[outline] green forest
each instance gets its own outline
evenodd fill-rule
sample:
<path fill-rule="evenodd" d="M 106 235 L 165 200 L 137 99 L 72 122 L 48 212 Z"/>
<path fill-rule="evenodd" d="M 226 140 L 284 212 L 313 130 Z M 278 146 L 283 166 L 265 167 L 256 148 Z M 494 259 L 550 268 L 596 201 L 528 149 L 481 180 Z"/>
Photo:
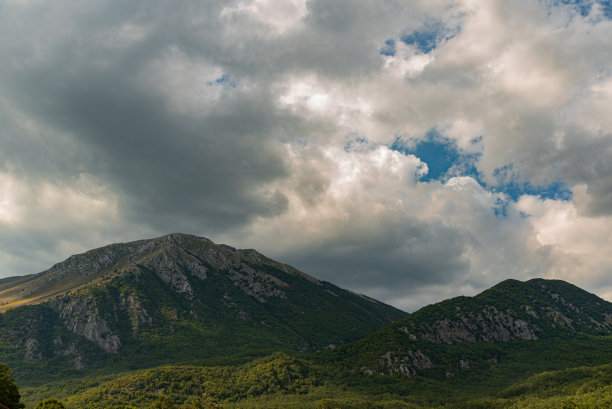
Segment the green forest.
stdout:
<path fill-rule="evenodd" d="M 464 345 L 456 347 L 479 349 L 500 349 L 499 363 L 481 363 L 471 370 L 458 370 L 450 379 L 437 368 L 432 368 L 421 375 L 410 378 L 400 375 L 364 375 L 341 363 L 334 351 L 294 356 L 284 353 L 277 353 L 240 365 L 216 366 L 163 366 L 114 374 L 92 373 L 83 377 L 72 377 L 46 384 L 18 388 L 21 398 L 8 406 L 12 409 L 33 409 L 174 408 L 179 409 L 202 408 L 347 408 L 429 408 L 467 409 L 488 408 L 544 408 L 612 408 L 612 336 L 581 337 L 567 340 L 555 339 L 537 342 L 523 341 L 510 343 L 501 346 L 497 343 Z M 1 398 L 5 399 L 12 383 L 17 388 L 9 369 L 4 367 Z M 452 360 L 453 348 L 448 348 L 448 359 Z"/>

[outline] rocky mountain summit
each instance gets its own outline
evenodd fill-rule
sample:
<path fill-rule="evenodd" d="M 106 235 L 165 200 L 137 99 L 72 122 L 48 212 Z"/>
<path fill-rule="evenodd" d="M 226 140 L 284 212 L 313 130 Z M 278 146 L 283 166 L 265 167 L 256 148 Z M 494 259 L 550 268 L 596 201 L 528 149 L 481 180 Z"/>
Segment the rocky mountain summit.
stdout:
<path fill-rule="evenodd" d="M 476 359 L 497 363 L 509 343 L 532 342 L 588 335 L 612 335 L 612 304 L 569 283 L 558 280 L 533 279 L 525 282 L 507 280 L 474 297 L 458 297 L 425 307 L 403 319 L 388 326 L 337 352 L 362 363 L 359 371 L 366 374 L 401 375 L 411 377 L 431 368 L 445 368 L 449 377 L 457 371 L 468 370 Z"/>
<path fill-rule="evenodd" d="M 612 304 L 571 284 L 558 280 L 533 279 L 523 283 L 516 280 L 507 280 L 474 297 L 458 297 L 421 309 L 397 326 L 397 330 L 411 337 L 433 343 L 446 343 L 510 341 L 514 339 L 535 340 L 556 335 L 581 332 L 605 334 L 612 331 Z"/>
<path fill-rule="evenodd" d="M 293 351 L 313 351 L 355 340 L 407 314 L 363 295 L 355 294 L 309 276 L 288 265 L 274 261 L 253 250 L 243 250 L 216 244 L 205 238 L 182 234 L 171 234 L 159 238 L 111 245 L 72 256 L 40 274 L 0 281 L 0 303 L 5 311 L 0 317 L 0 356 L 6 361 L 36 364 L 37 368 L 67 363 L 75 369 L 82 369 L 109 360 L 135 367 L 145 367 L 154 364 L 201 361 L 221 357 L 255 356 L 280 350 Z"/>
<path fill-rule="evenodd" d="M 73 291 L 81 287 L 98 281 L 121 276 L 138 275 L 141 267 L 153 271 L 176 292 L 193 296 L 193 290 L 189 284 L 188 275 L 202 280 L 206 279 L 208 269 L 228 270 L 229 275 L 234 282 L 248 281 L 248 285 L 243 285 L 243 289 L 263 302 L 265 298 L 276 292 L 255 278 L 258 274 L 247 265 L 253 262 L 276 268 L 317 281 L 293 268 L 266 258 L 254 250 L 238 250 L 226 245 L 217 245 L 206 238 L 182 234 L 172 234 L 150 240 L 143 240 L 127 243 L 113 244 L 81 254 L 74 255 L 39 274 L 8 279 L 0 284 L 0 304 L 3 310 L 21 305 L 39 303 L 68 291 Z"/>

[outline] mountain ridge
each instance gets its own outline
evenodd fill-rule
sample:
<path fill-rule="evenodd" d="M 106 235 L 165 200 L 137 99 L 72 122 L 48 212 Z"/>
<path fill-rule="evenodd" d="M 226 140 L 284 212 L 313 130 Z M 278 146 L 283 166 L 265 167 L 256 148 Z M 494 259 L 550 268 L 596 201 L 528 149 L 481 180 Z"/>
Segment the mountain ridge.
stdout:
<path fill-rule="evenodd" d="M 598 336 L 612 334 L 612 304 L 569 283 L 559 280 L 547 280 L 538 278 L 523 282 L 516 280 L 506 280 L 472 297 L 460 296 L 427 306 L 351 344 L 340 346 L 338 350 L 327 353 L 325 359 L 342 362 L 344 367 L 366 375 L 395 375 L 414 377 L 428 371 L 443 370 L 449 377 L 458 371 L 470 370 L 470 366 L 497 364 L 504 353 L 504 347 L 517 342 L 534 342 L 556 338 L 567 339 L 583 335 Z"/>
<path fill-rule="evenodd" d="M 25 305 L 43 302 L 60 293 L 76 289 L 83 285 L 89 284 L 107 274 L 113 269 L 125 272 L 121 264 L 142 263 L 146 257 L 148 251 L 158 251 L 173 247 L 186 239 L 198 241 L 206 245 L 208 249 L 215 247 L 220 250 L 225 250 L 211 256 L 207 262 L 226 264 L 228 253 L 238 252 L 256 259 L 265 259 L 269 264 L 289 270 L 296 274 L 301 274 L 314 282 L 317 280 L 285 264 L 276 262 L 251 249 L 238 250 L 231 246 L 223 244 L 217 245 L 207 238 L 181 233 L 172 233 L 160 237 L 123 243 L 114 243 L 90 250 L 83 253 L 73 255 L 42 272 L 19 277 L 9 277 L 7 282 L 0 281 L 0 308 L 3 310 L 21 305 Z"/>
<path fill-rule="evenodd" d="M 226 245 L 218 245 L 206 238 L 176 233 L 153 239 L 109 245 L 70 257 L 43 272 L 0 284 L 0 302 L 5 310 L 0 316 L 0 354 L 19 367 L 29 366 L 34 373 L 46 366 L 51 372 L 56 367 L 77 370 L 100 366 L 103 361 L 113 361 L 117 365 L 140 367 L 181 362 L 201 362 L 212 359 L 245 359 L 278 351 L 304 352 L 333 347 L 359 338 L 407 314 L 366 296 L 356 294 L 310 276 L 286 264 L 275 261 L 251 249 L 242 250 Z"/>

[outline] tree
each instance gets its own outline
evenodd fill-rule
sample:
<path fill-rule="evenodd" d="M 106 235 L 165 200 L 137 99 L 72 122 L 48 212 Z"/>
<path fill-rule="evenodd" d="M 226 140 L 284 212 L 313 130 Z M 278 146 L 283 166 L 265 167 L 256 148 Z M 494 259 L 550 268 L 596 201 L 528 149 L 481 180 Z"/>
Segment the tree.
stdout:
<path fill-rule="evenodd" d="M 22 409 L 26 406 L 20 402 L 21 396 L 18 390 L 17 384 L 15 382 L 12 376 L 12 373 L 8 367 L 4 364 L 0 364 L 0 403 L 1 403 L 10 409 Z"/>
<path fill-rule="evenodd" d="M 216 403 L 208 396 L 205 394 L 201 396 L 190 396 L 181 409 L 222 409 L 221 405 Z"/>
<path fill-rule="evenodd" d="M 155 401 L 149 406 L 149 409 L 176 409 L 174 402 L 167 397 L 162 395 Z"/>
<path fill-rule="evenodd" d="M 107 409 L 139 409 L 131 405 L 112 405 L 114 406 L 109 406 L 105 408 Z"/>
<path fill-rule="evenodd" d="M 577 409 L 578 407 L 578 406 L 574 400 L 570 397 L 568 397 L 563 401 L 562 408 L 563 409 Z"/>
<path fill-rule="evenodd" d="M 42 401 L 37 404 L 34 409 L 66 409 L 66 406 L 60 401 L 56 399 L 50 398 Z"/>
<path fill-rule="evenodd" d="M 317 402 L 316 407 L 318 409 L 332 409 L 334 408 L 332 400 L 325 398 L 323 398 Z"/>

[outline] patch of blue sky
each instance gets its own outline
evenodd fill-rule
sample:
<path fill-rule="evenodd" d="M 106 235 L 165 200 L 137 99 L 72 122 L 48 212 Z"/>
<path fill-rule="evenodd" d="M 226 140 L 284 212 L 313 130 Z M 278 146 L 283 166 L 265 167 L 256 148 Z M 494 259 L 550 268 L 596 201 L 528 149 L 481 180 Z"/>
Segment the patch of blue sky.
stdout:
<path fill-rule="evenodd" d="M 508 214 L 508 207 L 509 203 L 508 201 L 498 197 L 493 208 L 494 214 L 497 216 L 507 216 Z"/>
<path fill-rule="evenodd" d="M 605 17 L 609 19 L 612 19 L 612 0 L 598 0 L 600 1 L 596 1 L 601 9 Z"/>
<path fill-rule="evenodd" d="M 584 17 L 589 16 L 592 10 L 594 5 L 598 5 L 602 12 L 605 17 L 612 20 L 612 0 L 553 0 L 551 4 L 556 7 L 568 7 L 574 9 L 578 13 Z"/>
<path fill-rule="evenodd" d="M 363 151 L 368 148 L 368 140 L 364 137 L 355 132 L 353 132 L 346 136 L 347 139 L 350 138 L 344 147 L 344 152 L 358 152 Z"/>
<path fill-rule="evenodd" d="M 438 32 L 431 30 L 425 30 L 423 31 L 414 31 L 413 33 L 401 36 L 401 41 L 409 45 L 413 45 L 417 47 L 420 51 L 426 54 L 430 52 L 437 47 L 438 43 Z"/>
<path fill-rule="evenodd" d="M 511 164 L 496 169 L 493 173 L 493 177 L 497 179 L 498 183 L 494 186 L 489 186 L 490 190 L 504 193 L 512 199 L 516 201 L 521 195 L 527 195 L 538 196 L 547 199 L 563 200 L 567 201 L 572 199 L 572 192 L 565 183 L 559 180 L 543 185 L 534 185 L 528 182 L 524 182 L 519 180 L 513 165 Z"/>
<path fill-rule="evenodd" d="M 572 199 L 573 193 L 563 181 L 556 181 L 545 185 L 536 186 L 528 182 L 520 183 L 513 182 L 507 184 L 488 187 L 492 191 L 504 193 L 509 196 L 512 200 L 517 201 L 521 196 L 526 195 L 537 196 L 543 199 L 550 199 L 568 201 Z"/>
<path fill-rule="evenodd" d="M 604 13 L 604 14 L 608 19 L 612 19 L 612 0 L 608 0 L 604 1 L 601 1 L 600 4 Z"/>
<path fill-rule="evenodd" d="M 385 41 L 385 45 L 379 50 L 380 55 L 390 56 L 392 57 L 396 55 L 396 44 L 394 39 L 389 39 Z"/>
<path fill-rule="evenodd" d="M 400 40 L 406 44 L 415 46 L 420 51 L 425 54 L 429 53 L 437 47 L 442 41 L 446 41 L 454 37 L 459 30 L 459 26 L 453 29 L 447 27 L 440 21 L 435 20 L 425 24 L 423 28 L 401 36 Z"/>
<path fill-rule="evenodd" d="M 454 176 L 471 176 L 478 180 L 478 172 L 475 165 L 480 154 L 464 152 L 460 149 L 454 141 L 441 135 L 437 130 L 431 129 L 422 139 L 405 141 L 398 136 L 389 148 L 407 154 L 411 154 L 419 158 L 423 162 L 427 163 L 428 169 L 428 173 L 422 176 L 421 180 L 426 182 L 436 180 L 444 181 Z"/>
<path fill-rule="evenodd" d="M 516 201 L 523 195 L 534 195 L 545 199 L 566 200 L 571 200 L 572 192 L 563 181 L 554 181 L 545 185 L 537 186 L 527 182 L 519 182 L 513 165 L 508 165 L 496 170 L 493 175 L 498 182 L 494 185 L 486 183 L 477 168 L 477 163 L 481 154 L 477 152 L 466 152 L 456 145 L 455 141 L 440 134 L 436 129 L 432 129 L 422 138 L 415 138 L 403 139 L 399 136 L 388 148 L 407 154 L 412 154 L 428 165 L 428 173 L 421 177 L 419 181 L 426 182 L 437 181 L 444 182 L 452 177 L 461 176 L 469 176 L 475 180 L 486 190 L 493 193 L 503 193 L 509 200 Z M 503 216 L 507 214 L 508 203 L 500 198 L 494 208 L 495 214 Z M 474 138 L 471 144 L 477 144 L 481 142 L 482 138 Z"/>
<path fill-rule="evenodd" d="M 237 84 L 236 83 L 231 77 L 230 75 L 226 73 L 222 73 L 222 75 L 218 78 L 212 81 L 207 81 L 206 84 L 208 86 L 228 86 L 232 88 L 236 88 Z"/>

